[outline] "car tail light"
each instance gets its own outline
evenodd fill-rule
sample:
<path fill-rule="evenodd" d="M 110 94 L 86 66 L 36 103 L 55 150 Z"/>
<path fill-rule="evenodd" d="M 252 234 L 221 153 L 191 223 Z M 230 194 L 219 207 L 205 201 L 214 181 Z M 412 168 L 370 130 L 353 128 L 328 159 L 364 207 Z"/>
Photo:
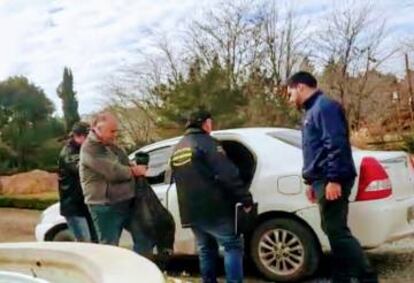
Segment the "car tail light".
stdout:
<path fill-rule="evenodd" d="M 363 201 L 383 199 L 388 197 L 392 195 L 392 186 L 388 175 L 382 165 L 375 158 L 371 157 L 365 157 L 362 161 L 360 171 L 358 190 L 356 201 Z"/>
<path fill-rule="evenodd" d="M 408 158 L 410 162 L 411 168 L 412 171 L 414 168 L 414 155 L 408 155 Z"/>

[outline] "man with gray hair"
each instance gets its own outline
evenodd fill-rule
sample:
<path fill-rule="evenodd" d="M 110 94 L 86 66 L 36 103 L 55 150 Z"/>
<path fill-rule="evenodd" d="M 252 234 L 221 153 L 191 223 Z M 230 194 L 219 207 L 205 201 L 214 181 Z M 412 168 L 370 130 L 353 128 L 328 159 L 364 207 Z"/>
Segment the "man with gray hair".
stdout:
<path fill-rule="evenodd" d="M 86 203 L 90 211 L 93 222 L 97 232 L 100 243 L 114 245 L 118 245 L 121 233 L 124 227 L 129 231 L 129 224 L 133 209 L 133 202 L 135 194 L 135 177 L 140 176 L 145 176 L 146 170 L 145 166 L 132 165 L 124 151 L 115 145 L 118 129 L 118 122 L 116 117 L 112 114 L 108 112 L 104 112 L 97 115 L 92 124 L 92 128 L 88 136 L 81 149 L 80 156 L 80 178 Z M 134 242 L 134 251 L 141 254 L 151 253 L 153 245 L 150 240 L 146 239 L 143 234 L 136 231 L 130 231 Z"/>

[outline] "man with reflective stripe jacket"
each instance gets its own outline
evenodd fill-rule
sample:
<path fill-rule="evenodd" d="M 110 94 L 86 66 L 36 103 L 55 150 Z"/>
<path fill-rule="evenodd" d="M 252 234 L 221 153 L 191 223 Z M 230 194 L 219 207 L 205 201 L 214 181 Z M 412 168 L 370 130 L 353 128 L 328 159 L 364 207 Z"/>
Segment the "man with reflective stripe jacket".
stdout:
<path fill-rule="evenodd" d="M 217 242 L 224 247 L 225 267 L 227 282 L 243 282 L 243 244 L 241 238 L 234 233 L 234 209 L 236 203 L 242 203 L 247 212 L 252 207 L 252 197 L 239 175 L 239 170 L 226 156 L 225 152 L 218 142 L 210 136 L 212 129 L 212 121 L 210 112 L 199 110 L 191 115 L 187 122 L 185 135 L 176 147 L 170 161 L 176 183 L 181 220 L 183 227 L 191 227 L 196 237 L 200 261 L 200 268 L 203 282 L 216 283 L 216 269 L 215 265 L 218 254 L 218 247 Z"/>

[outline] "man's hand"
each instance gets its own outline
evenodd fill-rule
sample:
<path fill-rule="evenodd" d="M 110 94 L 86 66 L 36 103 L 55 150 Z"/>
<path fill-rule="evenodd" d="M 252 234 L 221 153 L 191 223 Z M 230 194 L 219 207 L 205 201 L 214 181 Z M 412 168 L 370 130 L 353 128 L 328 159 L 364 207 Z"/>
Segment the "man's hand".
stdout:
<path fill-rule="evenodd" d="M 341 197 L 342 193 L 341 185 L 339 183 L 329 182 L 326 187 L 325 190 L 325 195 L 327 200 L 332 201 L 336 200 Z"/>
<path fill-rule="evenodd" d="M 131 169 L 131 173 L 132 171 L 133 176 L 137 177 L 141 176 L 145 176 L 146 175 L 147 167 L 143 165 L 134 165 L 130 167 Z"/>
<path fill-rule="evenodd" d="M 311 203 L 315 203 L 316 201 L 316 197 L 313 189 L 312 186 L 308 186 L 306 190 L 306 195 L 308 199 Z"/>
<path fill-rule="evenodd" d="M 248 205 L 250 206 L 244 206 L 243 209 L 246 213 L 249 213 L 252 209 L 252 205 Z"/>

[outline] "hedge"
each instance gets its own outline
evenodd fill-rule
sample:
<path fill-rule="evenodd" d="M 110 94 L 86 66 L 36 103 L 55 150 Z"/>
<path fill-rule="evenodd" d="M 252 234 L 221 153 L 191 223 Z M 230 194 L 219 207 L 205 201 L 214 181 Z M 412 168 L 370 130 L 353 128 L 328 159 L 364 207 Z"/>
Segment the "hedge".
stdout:
<path fill-rule="evenodd" d="M 25 198 L 10 196 L 1 196 L 0 194 L 0 207 L 15 208 L 28 209 L 43 210 L 59 201 L 58 200 L 57 198 L 46 198 L 44 199 L 32 197 L 23 197 Z"/>

